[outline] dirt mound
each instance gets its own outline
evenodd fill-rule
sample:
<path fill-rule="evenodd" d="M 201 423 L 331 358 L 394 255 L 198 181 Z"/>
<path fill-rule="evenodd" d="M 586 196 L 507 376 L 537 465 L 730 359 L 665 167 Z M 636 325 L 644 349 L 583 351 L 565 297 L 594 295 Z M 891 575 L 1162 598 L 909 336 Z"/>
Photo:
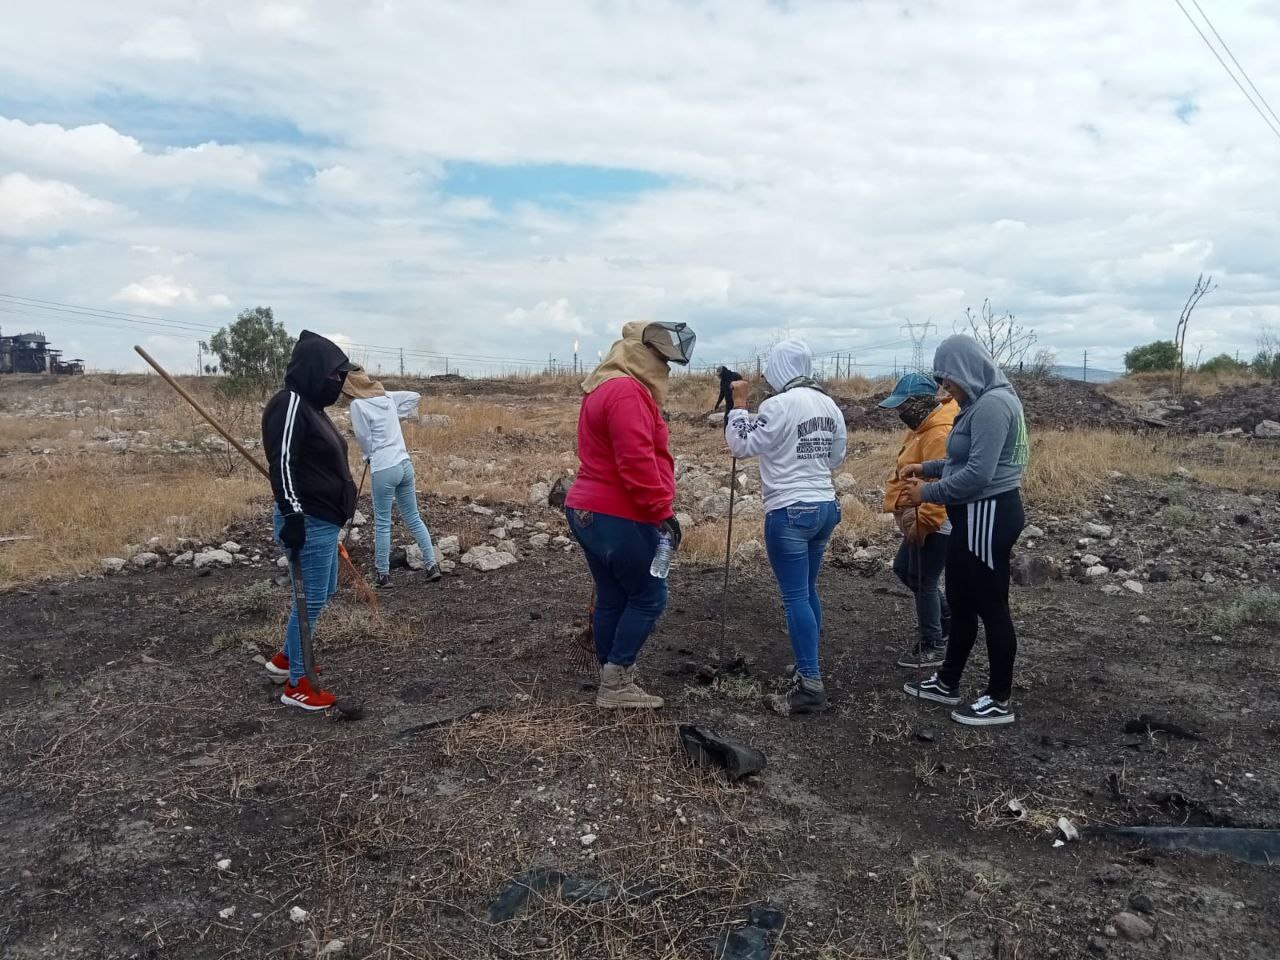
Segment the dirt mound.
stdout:
<path fill-rule="evenodd" d="M 1182 405 L 1185 411 L 1181 416 L 1173 412 L 1170 417 L 1179 429 L 1191 432 L 1223 432 L 1240 428 L 1251 435 L 1258 423 L 1264 420 L 1280 421 L 1280 383 L 1265 383 L 1241 388 L 1225 390 L 1207 398 L 1185 397 Z"/>

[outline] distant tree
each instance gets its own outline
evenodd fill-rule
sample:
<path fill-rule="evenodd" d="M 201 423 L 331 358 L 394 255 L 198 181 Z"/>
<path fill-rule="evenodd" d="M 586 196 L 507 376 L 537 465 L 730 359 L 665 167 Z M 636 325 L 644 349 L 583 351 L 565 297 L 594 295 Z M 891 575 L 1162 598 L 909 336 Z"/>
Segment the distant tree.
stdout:
<path fill-rule="evenodd" d="M 1178 369 L 1180 358 L 1179 348 L 1173 341 L 1163 340 L 1134 348 L 1127 352 L 1124 359 L 1126 370 L 1131 373 L 1144 372 L 1171 371 Z"/>
<path fill-rule="evenodd" d="M 251 310 L 242 310 L 234 323 L 217 331 L 207 343 L 207 348 L 218 357 L 221 370 L 235 386 L 251 389 L 263 389 L 279 383 L 282 379 L 295 343 L 282 324 L 274 320 L 271 307 L 256 307 Z"/>
<path fill-rule="evenodd" d="M 1185 352 L 1185 343 L 1190 320 L 1193 312 L 1201 299 L 1216 288 L 1212 276 L 1206 278 L 1202 273 L 1196 281 L 1180 315 L 1176 326 L 1174 341 L 1178 352 L 1177 373 L 1177 391 L 1181 394 L 1186 367 Z"/>
<path fill-rule="evenodd" d="M 1038 338 L 1035 331 L 1018 322 L 1016 316 L 1009 312 L 997 315 L 988 297 L 976 315 L 971 308 L 966 308 L 965 314 L 969 333 L 978 340 L 1001 368 L 1014 368 L 1023 364 L 1027 354 Z"/>
<path fill-rule="evenodd" d="M 1217 375 L 1241 372 L 1249 369 L 1249 364 L 1237 360 L 1228 354 L 1224 353 L 1211 358 L 1198 366 L 1198 372 Z"/>
<path fill-rule="evenodd" d="M 1280 332 L 1267 328 L 1259 335 L 1258 344 L 1258 351 L 1250 366 L 1257 375 L 1272 380 L 1280 380 Z"/>
<path fill-rule="evenodd" d="M 1053 375 L 1058 363 L 1058 354 L 1050 348 L 1042 348 L 1035 353 L 1027 371 L 1033 376 L 1040 377 L 1048 377 Z"/>

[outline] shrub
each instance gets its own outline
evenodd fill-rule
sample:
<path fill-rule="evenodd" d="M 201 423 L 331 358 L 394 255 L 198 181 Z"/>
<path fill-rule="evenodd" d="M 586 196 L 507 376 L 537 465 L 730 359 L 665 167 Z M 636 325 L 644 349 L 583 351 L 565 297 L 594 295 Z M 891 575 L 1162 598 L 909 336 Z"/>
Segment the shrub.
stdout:
<path fill-rule="evenodd" d="M 1244 592 L 1234 600 L 1218 607 L 1209 618 L 1209 626 L 1214 632 L 1223 633 L 1236 630 L 1243 626 L 1266 627 L 1280 627 L 1280 593 L 1268 587 L 1263 587 Z"/>
<path fill-rule="evenodd" d="M 1173 341 L 1162 340 L 1134 348 L 1127 352 L 1124 359 L 1127 372 L 1147 372 L 1173 370 L 1179 366 L 1179 355 L 1177 346 Z"/>

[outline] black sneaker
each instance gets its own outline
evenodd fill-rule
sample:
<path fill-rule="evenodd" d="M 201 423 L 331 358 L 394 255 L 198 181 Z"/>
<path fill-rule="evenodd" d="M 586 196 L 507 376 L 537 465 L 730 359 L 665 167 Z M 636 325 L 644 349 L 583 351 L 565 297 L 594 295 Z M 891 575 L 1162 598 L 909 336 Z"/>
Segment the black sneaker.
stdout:
<path fill-rule="evenodd" d="M 899 658 L 896 662 L 897 666 L 906 668 L 917 669 L 937 668 L 945 661 L 945 644 L 938 645 L 917 643 L 912 649 Z"/>
<path fill-rule="evenodd" d="M 375 578 L 374 586 L 380 590 L 392 589 L 394 585 L 389 573 L 378 573 Z"/>
<path fill-rule="evenodd" d="M 438 581 L 442 578 L 443 574 L 438 563 L 434 563 L 426 569 L 424 576 L 428 582 L 434 582 Z"/>
<path fill-rule="evenodd" d="M 915 683 L 908 683 L 904 685 L 903 689 L 909 696 L 953 706 L 960 704 L 961 700 L 958 689 L 952 689 L 943 684 L 935 673 L 929 679 Z"/>
<path fill-rule="evenodd" d="M 822 682 L 805 677 L 797 673 L 793 678 L 791 686 L 785 693 L 772 695 L 766 698 L 767 705 L 782 716 L 787 716 L 819 713 L 828 709 L 829 705 Z"/>
<path fill-rule="evenodd" d="M 1010 724 L 1014 722 L 1016 718 L 1008 703 L 1003 704 L 984 694 L 975 703 L 951 712 L 952 719 L 961 724 L 975 726 Z"/>

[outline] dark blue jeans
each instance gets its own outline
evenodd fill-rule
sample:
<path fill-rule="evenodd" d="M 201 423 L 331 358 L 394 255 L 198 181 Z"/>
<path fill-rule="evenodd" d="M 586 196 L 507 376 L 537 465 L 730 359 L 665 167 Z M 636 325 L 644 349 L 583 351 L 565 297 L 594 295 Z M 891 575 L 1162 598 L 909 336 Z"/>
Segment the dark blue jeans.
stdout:
<path fill-rule="evenodd" d="M 920 641 L 922 645 L 939 646 L 943 644 L 942 620 L 950 618 L 949 604 L 938 588 L 946 560 L 949 535 L 934 532 L 927 536 L 923 544 L 915 545 L 904 539 L 893 562 L 894 573 L 915 596 Z"/>
<path fill-rule="evenodd" d="M 667 604 L 667 581 L 651 576 L 649 570 L 657 547 L 659 535 L 657 526 L 590 511 L 567 509 L 566 514 L 571 531 L 583 548 L 596 588 L 593 630 L 598 660 L 623 666 L 632 666 Z"/>
<path fill-rule="evenodd" d="M 835 500 L 821 503 L 799 503 L 768 512 L 765 521 L 766 551 L 780 588 L 797 672 L 811 679 L 820 679 L 818 648 L 822 617 L 817 581 L 826 547 L 833 532 L 840 520 L 840 509 Z"/>

